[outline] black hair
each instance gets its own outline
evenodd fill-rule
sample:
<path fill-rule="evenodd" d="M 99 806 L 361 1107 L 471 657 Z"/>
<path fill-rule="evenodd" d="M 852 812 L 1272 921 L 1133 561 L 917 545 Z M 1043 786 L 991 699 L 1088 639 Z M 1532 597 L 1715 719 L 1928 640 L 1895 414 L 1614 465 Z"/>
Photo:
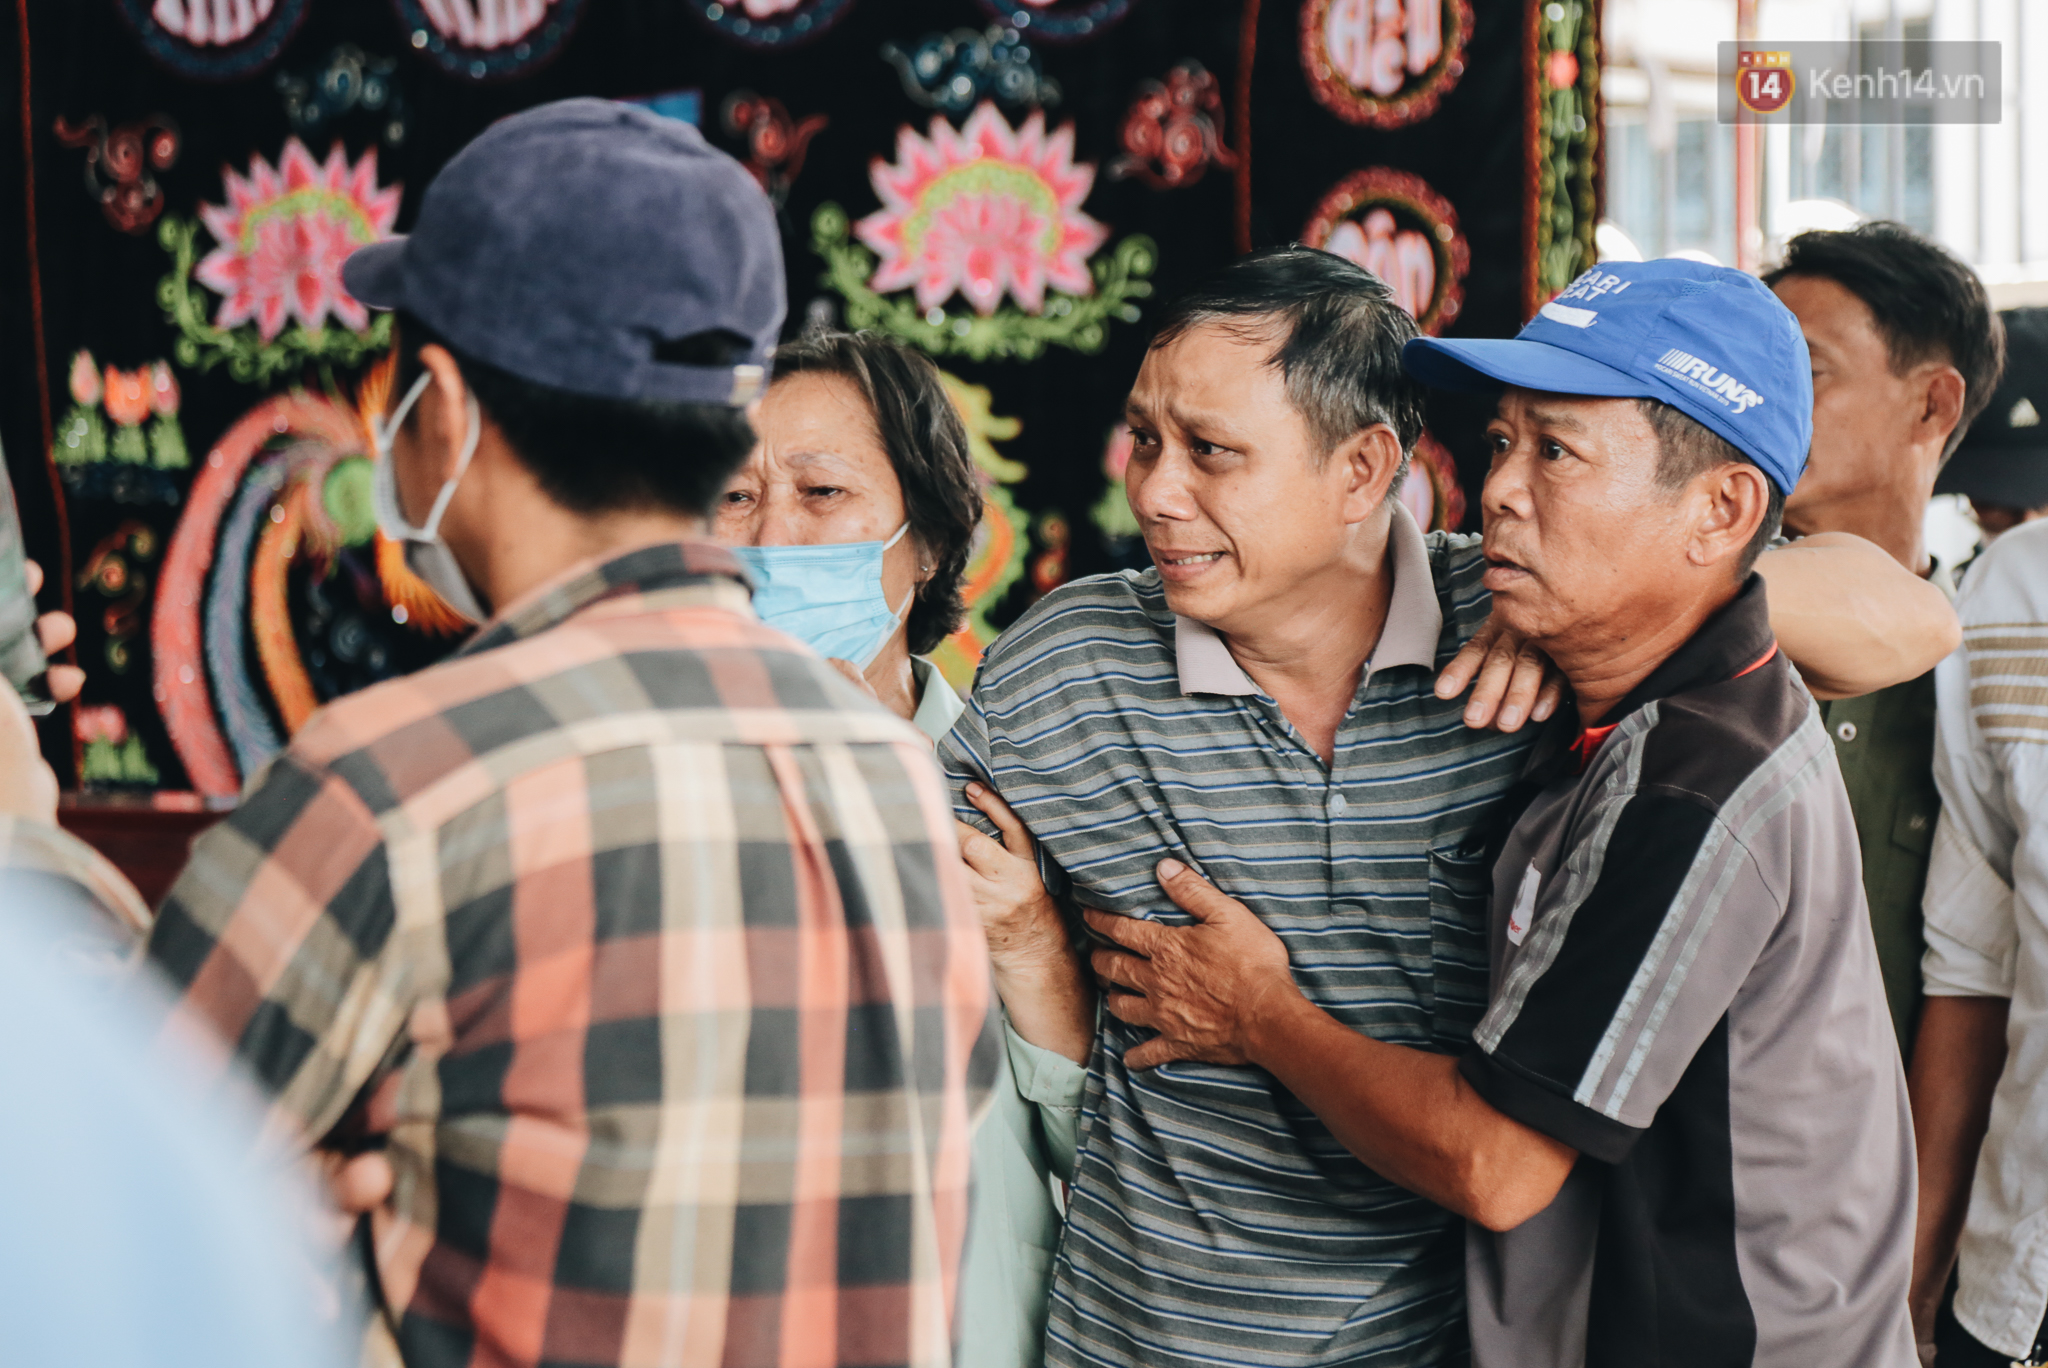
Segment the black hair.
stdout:
<path fill-rule="evenodd" d="M 1730 463 L 1756 466 L 1756 462 L 1724 438 L 1674 406 L 1652 398 L 1638 398 L 1637 408 L 1659 438 L 1659 452 L 1656 476 L 1658 487 L 1675 493 L 1701 475 Z M 1780 533 L 1786 495 L 1766 473 L 1765 480 L 1768 496 L 1765 516 L 1746 545 L 1735 569 L 1738 583 L 1750 573 L 1758 557 Z"/>
<path fill-rule="evenodd" d="M 1860 299 L 1871 312 L 1895 375 L 1930 359 L 1943 358 L 1955 367 L 1966 383 L 1962 412 L 1941 454 L 1946 461 L 1990 399 L 2004 369 L 2004 332 L 1979 278 L 1959 257 L 1900 223 L 1875 220 L 1845 231 L 1808 231 L 1790 239 L 1783 262 L 1762 277 L 1772 287 L 1791 275 L 1830 279 Z"/>
<path fill-rule="evenodd" d="M 1302 415 L 1325 457 L 1340 443 L 1368 427 L 1384 423 L 1397 434 L 1403 457 L 1389 492 L 1399 489 L 1424 421 L 1423 392 L 1402 367 L 1402 347 L 1419 334 L 1415 322 L 1380 279 L 1349 260 L 1324 251 L 1295 244 L 1262 251 L 1239 260 L 1180 297 L 1165 312 L 1149 344 L 1152 350 L 1169 344 L 1196 327 L 1219 322 L 1247 340 L 1278 340 L 1269 364 L 1280 369 L 1292 406 Z"/>
<path fill-rule="evenodd" d="M 575 393 L 533 382 L 467 355 L 413 315 L 397 314 L 398 367 L 394 393 L 403 395 L 421 374 L 420 348 L 432 343 L 449 351 L 481 408 L 499 428 L 509 446 L 554 502 L 581 515 L 650 508 L 707 518 L 730 477 L 754 445 L 755 437 L 741 407 L 712 403 L 612 399 Z M 692 338 L 689 359 L 698 364 L 730 364 L 745 357 L 745 340 L 721 334 Z"/>
<path fill-rule="evenodd" d="M 925 355 L 879 333 L 813 330 L 777 348 L 770 385 L 796 374 L 836 375 L 851 381 L 862 394 L 901 487 L 910 534 L 928 556 L 934 572 L 918 589 L 907 620 L 907 642 L 911 653 L 925 655 L 960 627 L 966 612 L 961 586 L 984 503 L 965 425 L 946 391 L 938 368 Z"/>

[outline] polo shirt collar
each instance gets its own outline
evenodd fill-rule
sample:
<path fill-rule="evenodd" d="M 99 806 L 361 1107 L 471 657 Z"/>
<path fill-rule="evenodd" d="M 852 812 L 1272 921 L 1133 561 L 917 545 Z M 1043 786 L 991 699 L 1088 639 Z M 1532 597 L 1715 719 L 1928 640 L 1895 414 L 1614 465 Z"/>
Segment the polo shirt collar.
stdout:
<path fill-rule="evenodd" d="M 1393 581 L 1386 620 L 1364 673 L 1367 682 L 1375 671 L 1403 664 L 1434 668 L 1443 621 L 1424 537 L 1409 511 L 1397 501 L 1393 506 L 1388 545 Z M 1262 691 L 1231 655 L 1221 635 L 1203 623 L 1175 615 L 1175 649 L 1182 694 L 1255 695 Z"/>
<path fill-rule="evenodd" d="M 1764 579 L 1753 572 L 1735 597 L 1709 617 L 1687 641 L 1646 676 L 1608 715 L 1605 722 L 1617 724 L 1637 709 L 1651 702 L 1737 677 L 1765 665 L 1776 651 L 1776 641 L 1770 623 Z"/>

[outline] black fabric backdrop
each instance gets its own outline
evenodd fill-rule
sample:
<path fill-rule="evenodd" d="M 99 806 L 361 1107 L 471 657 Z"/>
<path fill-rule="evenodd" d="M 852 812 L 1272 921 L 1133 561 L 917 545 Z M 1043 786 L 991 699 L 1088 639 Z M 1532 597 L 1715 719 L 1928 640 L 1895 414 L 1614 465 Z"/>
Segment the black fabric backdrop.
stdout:
<path fill-rule="evenodd" d="M 221 203 L 223 167 L 244 172 L 255 153 L 275 162 L 291 132 L 275 75 L 318 67 L 340 42 L 395 59 L 409 127 L 400 146 L 378 146 L 380 182 L 403 182 L 402 232 L 437 166 L 496 117 L 576 93 L 629 98 L 682 88 L 701 89 L 706 135 L 736 153 L 741 144 L 717 126 L 721 101 L 743 88 L 782 100 L 794 118 L 826 114 L 783 211 L 793 328 L 822 290 L 808 225 L 817 205 L 833 200 L 856 218 L 876 207 L 868 163 L 893 157 L 899 125 L 924 130 L 935 113 L 909 99 L 880 47 L 990 22 L 975 0 L 856 0 L 831 31 L 804 46 L 751 50 L 714 31 L 681 0 L 592 0 L 552 61 L 515 79 L 481 82 L 450 74 L 413 49 L 391 0 L 309 0 L 307 17 L 276 60 L 253 75 L 211 83 L 177 75 L 151 58 L 112 0 L 15 0 L 24 11 L 5 15 L 0 183 L 19 188 L 0 217 L 0 423 L 33 555 L 58 565 L 66 529 L 73 565 L 125 518 L 141 515 L 167 536 L 179 510 L 74 497 L 63 529 L 45 463 L 47 423 L 69 406 L 64 373 L 77 348 L 122 368 L 173 355 L 175 337 L 155 294 L 171 262 L 153 230 L 134 236 L 112 227 L 80 181 L 84 154 L 55 140 L 54 121 L 101 115 L 114 125 L 162 112 L 176 120 L 184 141 L 175 166 L 160 175 L 169 213 L 191 216 L 200 202 Z M 1250 235 L 1254 246 L 1294 239 L 1324 194 L 1350 171 L 1379 165 L 1417 173 L 1454 206 L 1472 255 L 1454 335 L 1508 335 L 1524 309 L 1528 10 L 1511 0 L 1476 0 L 1464 75 L 1431 118 L 1385 132 L 1343 122 L 1315 100 L 1303 75 L 1297 3 L 1273 0 L 1134 0 L 1122 21 L 1084 42 L 1030 44 L 1063 93 L 1047 122 L 1076 126 L 1076 157 L 1101 167 L 1085 208 L 1119 238 L 1143 232 L 1158 244 L 1150 306 L 1233 258 L 1235 174 L 1212 167 L 1195 186 L 1164 191 L 1106 174 L 1136 87 L 1193 58 L 1217 75 L 1224 98 L 1223 138 L 1250 158 Z M 1141 353 L 1146 323 L 1113 322 L 1105 348 L 1091 356 L 1054 346 L 1035 361 L 940 359 L 941 366 L 994 392 L 994 412 L 1021 417 L 1024 429 L 1001 450 L 1030 469 L 1012 493 L 1024 511 L 1062 510 L 1074 531 L 1069 574 L 1107 569 L 1112 554 L 1090 530 L 1088 510 L 1102 494 L 1101 452 Z M 99 624 L 86 610 L 80 660 L 96 670 L 87 697 L 122 705 L 169 789 L 185 781 L 150 704 L 146 630 L 137 640 L 145 658 L 118 678 L 99 666 Z M 194 458 L 266 392 L 218 370 L 180 370 L 182 426 Z M 1432 426 L 1457 455 L 1469 486 L 1480 462 L 1470 410 L 1441 410 Z M 379 120 L 357 111 L 306 141 L 317 158 L 337 135 L 353 158 L 378 141 Z M 1247 6 L 1256 18 L 1249 131 L 1235 117 Z M 42 352 L 29 264 L 26 153 L 32 152 Z M 1027 601 L 1028 576 L 995 618 L 1005 620 Z"/>

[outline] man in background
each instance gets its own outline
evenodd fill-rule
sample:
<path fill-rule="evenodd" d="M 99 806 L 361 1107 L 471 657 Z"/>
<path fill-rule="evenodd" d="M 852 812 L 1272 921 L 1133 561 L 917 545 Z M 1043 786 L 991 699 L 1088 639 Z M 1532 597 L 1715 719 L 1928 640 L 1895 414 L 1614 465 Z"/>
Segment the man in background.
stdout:
<path fill-rule="evenodd" d="M 1938 1345 L 1938 1363 L 1953 1368 L 2048 1356 L 2041 1323 L 2048 1302 L 2036 1275 L 2041 1214 L 2048 1206 L 2048 1080 L 2044 1075 L 2043 970 L 2048 968 L 2048 833 L 2048 688 L 2048 529 L 2038 521 L 2048 486 L 2048 309 L 2006 313 L 2008 363 L 2004 381 L 1963 442 L 1942 481 L 1970 496 L 1991 544 L 1973 563 L 1959 595 L 1965 646 L 1937 669 L 1939 734 L 1934 767 L 1943 802 L 1926 890 L 1925 1004 L 1911 1075 L 1920 1174 L 1918 1238 L 1912 1305 L 1919 1339 Z"/>
<path fill-rule="evenodd" d="M 2005 333 L 2007 362 L 2004 378 L 1940 474 L 1934 493 L 1966 495 L 1987 544 L 2012 528 L 2048 515 L 2048 309 L 2014 309 L 2000 314 Z"/>
<path fill-rule="evenodd" d="M 2041 1276 L 2048 1245 L 2048 524 L 2033 522 L 2002 535 L 1976 560 L 1959 598 L 1965 644 L 1938 668 L 1940 734 L 1934 761 L 1942 805 L 1926 892 L 1925 1014 L 1911 1072 L 1920 1195 L 1912 1306 L 1918 1339 L 1935 1347 L 1940 1368 L 1983 1368 L 2048 1359 L 2048 1291 Z"/>
<path fill-rule="evenodd" d="M 1899 224 L 1879 221 L 1841 232 L 1808 232 L 1793 239 L 1782 264 L 1764 278 L 1799 319 L 1813 361 L 1814 442 L 1805 474 L 1785 505 L 1786 533 L 1853 532 L 1887 551 L 1906 569 L 1948 590 L 1948 574 L 1928 553 L 1921 529 L 1938 473 L 1995 387 L 2004 361 L 2001 333 L 1980 281 L 1958 258 Z M 1932 770 L 1935 679 L 1931 671 L 1880 691 L 1823 703 L 1822 720 L 1833 741 L 1854 811 L 1868 902 L 1901 1054 L 1909 1055 L 1919 1009 L 1920 903 L 1938 806 Z"/>

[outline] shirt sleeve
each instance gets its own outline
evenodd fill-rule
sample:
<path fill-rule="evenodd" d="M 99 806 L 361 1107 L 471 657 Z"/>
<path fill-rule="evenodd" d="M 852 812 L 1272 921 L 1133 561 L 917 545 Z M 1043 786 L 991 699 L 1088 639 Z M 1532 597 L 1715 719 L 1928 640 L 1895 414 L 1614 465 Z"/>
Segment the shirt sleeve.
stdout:
<path fill-rule="evenodd" d="M 1958 602 L 1965 643 L 1937 668 L 1937 737 L 1933 767 L 1942 805 L 1923 903 L 1926 944 L 1921 967 L 1928 995 L 2011 997 L 2017 973 L 2020 918 L 2048 911 L 2048 711 L 2048 606 L 2038 585 L 2046 542 L 2034 533 L 1999 539 L 1971 572 Z"/>
<path fill-rule="evenodd" d="M 965 800 L 964 789 L 968 782 L 979 782 L 995 787 L 991 778 L 987 722 L 983 706 L 982 690 L 978 680 L 977 685 L 952 728 L 936 747 L 936 754 L 944 774 L 956 817 L 995 839 L 1000 839 L 1000 834 L 990 821 Z"/>
<path fill-rule="evenodd" d="M 2017 932 L 2013 909 L 2013 889 L 1990 865 L 1984 855 L 1947 809 L 1939 816 L 1923 900 L 1925 948 L 1921 965 L 1926 995 L 2011 997 L 2016 970 Z"/>
<path fill-rule="evenodd" d="M 79 895 L 62 899 L 69 905 L 89 904 L 105 917 L 104 928 L 126 944 L 135 944 L 148 931 L 151 921 L 149 907 L 130 881 L 99 852 L 64 829 L 41 822 L 0 814 L 0 867 L 19 876 L 39 876 L 63 883 Z"/>
<path fill-rule="evenodd" d="M 1530 931 L 1459 1065 L 1462 1075 L 1498 1110 L 1596 1159 L 1616 1163 L 1626 1156 L 1720 1023 L 1783 913 L 1784 902 L 1769 887 L 1749 852 L 1709 808 L 1690 798 L 1647 789 L 1592 808 L 1578 824 L 1581 834 L 1539 892 Z"/>
<path fill-rule="evenodd" d="M 1049 1168 L 1063 1181 L 1071 1182 L 1078 1148 L 1079 1113 L 1087 1076 L 1086 1068 L 1059 1054 L 1033 1045 L 1015 1032 L 1005 1019 L 1004 1028 L 1011 1073 L 1018 1095 L 1037 1109 Z"/>
<path fill-rule="evenodd" d="M 382 830 L 352 787 L 287 752 L 272 764 L 231 816 L 195 841 L 192 858 L 164 902 L 146 949 L 178 995 L 177 1014 L 209 1029 L 232 1047 L 234 1055 L 272 1100 L 272 1134 L 308 1147 L 329 1132 L 389 1055 L 405 1028 L 404 986 L 386 957 L 395 922 Z"/>

